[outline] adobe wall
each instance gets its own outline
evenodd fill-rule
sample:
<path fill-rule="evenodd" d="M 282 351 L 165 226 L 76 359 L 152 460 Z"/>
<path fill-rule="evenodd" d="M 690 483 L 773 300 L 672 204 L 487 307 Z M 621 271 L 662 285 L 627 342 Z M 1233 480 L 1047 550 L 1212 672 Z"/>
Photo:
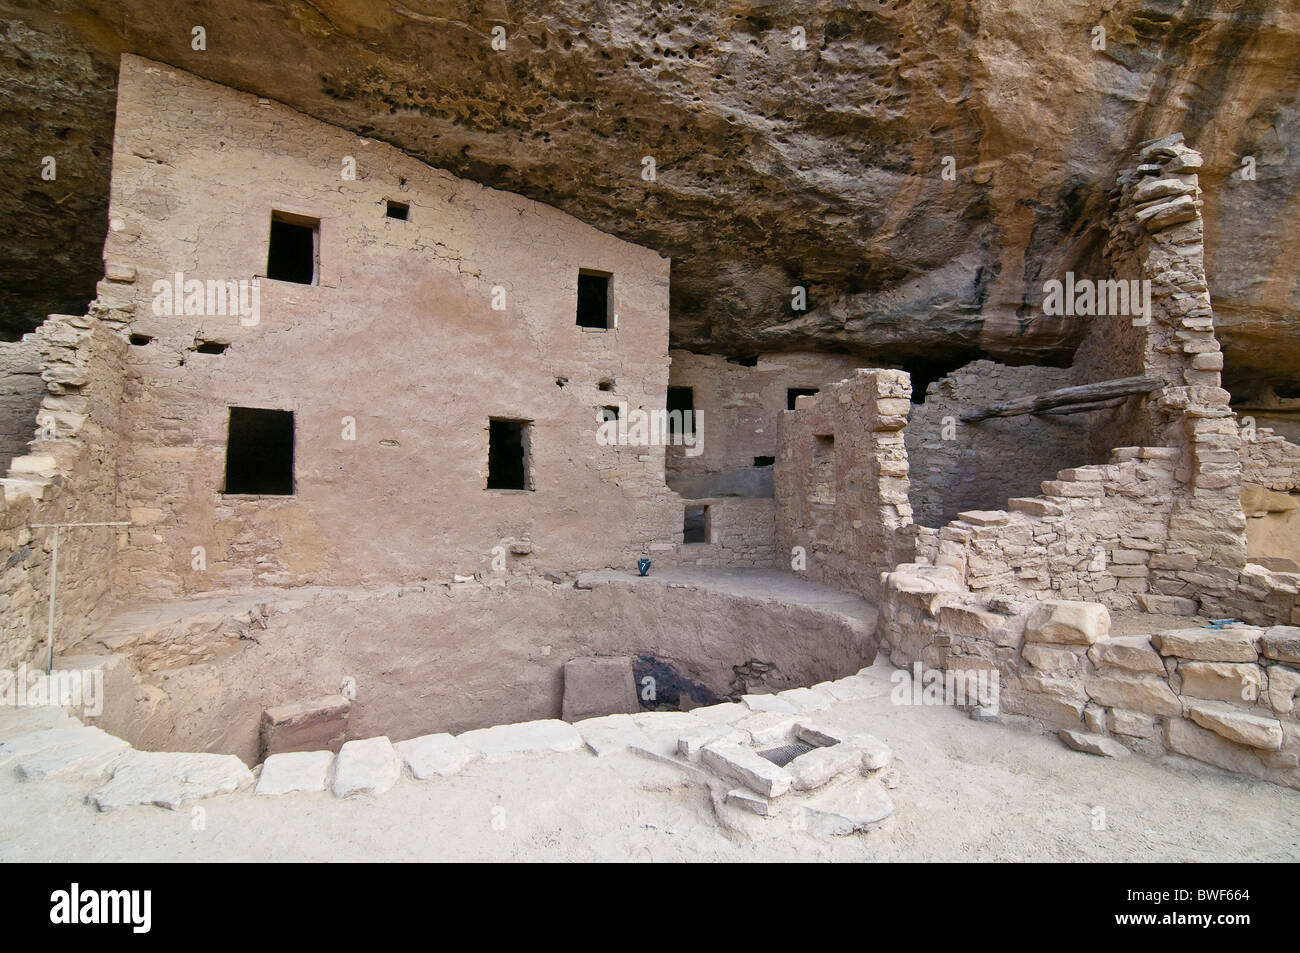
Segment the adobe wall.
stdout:
<path fill-rule="evenodd" d="M 40 347 L 43 396 L 27 427 L 31 451 L 10 461 L 4 483 L 0 521 L 0 671 L 23 663 L 44 665 L 52 556 L 52 530 L 31 524 L 114 521 L 116 464 L 120 448 L 119 413 L 123 383 L 121 364 L 126 346 L 120 334 L 121 323 L 108 313 L 102 321 L 93 315 L 82 317 L 52 315 L 32 336 Z M 60 530 L 55 628 L 58 652 L 93 630 L 107 614 L 115 553 L 125 537 L 116 527 L 89 527 Z"/>
<path fill-rule="evenodd" d="M 680 539 L 681 502 L 665 487 L 663 447 L 599 447 L 596 436 L 599 407 L 624 401 L 632 408 L 662 408 L 668 379 L 668 260 L 608 236 L 544 205 L 455 178 L 388 147 L 159 64 L 126 55 L 121 68 L 106 262 L 133 275 L 124 305 L 135 309 L 130 331 L 151 340 L 130 350 L 120 477 L 121 509 L 134 523 L 117 562 L 123 592 L 148 598 L 244 586 L 426 579 L 485 570 L 497 546 L 506 546 L 512 572 L 631 565 L 651 541 Z M 318 283 L 309 285 L 261 279 L 259 324 L 246 327 L 236 316 L 154 316 L 154 282 L 181 272 L 189 279 L 234 281 L 265 274 L 272 210 L 320 219 Z M 284 497 L 222 496 L 229 406 L 291 410 L 295 416 L 295 495 Z M 532 491 L 485 490 L 489 416 L 530 420 Z M 616 330 L 586 330 L 574 322 L 579 268 L 611 272 Z M 385 217 L 387 199 L 409 204 L 409 221 Z M 197 352 L 199 340 L 229 344 L 221 355 Z M 356 180 L 342 177 L 346 156 L 355 159 Z M 505 311 L 491 307 L 497 287 L 505 290 Z M 355 440 L 346 440 L 346 417 L 355 420 Z"/>
<path fill-rule="evenodd" d="M 10 460 L 27 452 L 27 443 L 32 439 L 37 408 L 46 392 L 46 386 L 40 375 L 40 350 L 37 334 L 31 333 L 14 342 L 0 342 L 0 470 L 7 469 Z"/>
<path fill-rule="evenodd" d="M 778 418 L 779 444 L 776 465 L 776 547 L 783 560 L 798 547 L 805 553 L 807 578 L 871 597 L 878 592 L 879 573 L 912 549 L 911 508 L 908 498 L 908 460 L 902 432 L 911 406 L 909 374 L 898 370 L 859 369 L 853 378 L 829 386 L 813 397 L 801 397 L 795 410 L 782 412 Z"/>
<path fill-rule="evenodd" d="M 777 452 L 777 416 L 787 408 L 788 389 L 816 389 L 851 376 L 861 361 L 847 356 L 802 352 L 760 354 L 754 367 L 743 366 L 718 355 L 702 355 L 683 350 L 670 351 L 669 385 L 692 388 L 694 408 L 703 415 L 704 437 L 700 454 L 691 457 L 683 447 L 668 447 L 666 464 L 668 484 L 687 498 L 729 495 L 772 496 L 772 467 L 755 467 L 755 457 L 774 457 Z"/>

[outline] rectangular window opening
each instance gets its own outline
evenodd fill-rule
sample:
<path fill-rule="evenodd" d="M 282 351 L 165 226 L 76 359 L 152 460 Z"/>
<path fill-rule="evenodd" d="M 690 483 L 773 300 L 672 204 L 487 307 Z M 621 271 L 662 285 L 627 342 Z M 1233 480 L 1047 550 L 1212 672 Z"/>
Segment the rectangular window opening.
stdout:
<path fill-rule="evenodd" d="M 398 202 L 391 200 L 387 200 L 386 205 L 386 217 L 403 221 L 409 220 L 409 204 Z"/>
<path fill-rule="evenodd" d="M 579 327 L 595 329 L 608 329 L 610 324 L 610 315 L 611 301 L 610 290 L 612 275 L 607 273 L 582 269 L 578 275 L 577 315 L 576 322 Z"/>
<path fill-rule="evenodd" d="M 294 412 L 270 409 L 230 407 L 226 459 L 225 494 L 293 495 L 294 425 Z"/>
<path fill-rule="evenodd" d="M 319 250 L 319 220 L 273 210 L 271 224 L 266 276 L 271 279 L 303 284 L 316 284 Z"/>
<path fill-rule="evenodd" d="M 604 379 L 598 382 L 598 390 L 604 392 L 611 392 L 614 388 L 614 379 Z"/>
<path fill-rule="evenodd" d="M 224 353 L 228 347 L 228 343 L 213 341 L 197 341 L 193 349 L 198 353 L 204 354 L 219 355 Z"/>
<path fill-rule="evenodd" d="M 129 343 L 133 346 L 140 347 L 147 346 L 152 340 L 152 336 L 136 333 L 129 336 Z"/>
<path fill-rule="evenodd" d="M 787 410 L 796 410 L 797 398 L 801 396 L 812 396 L 817 394 L 820 390 L 813 388 L 789 388 L 787 391 Z"/>
<path fill-rule="evenodd" d="M 532 426 L 530 421 L 491 418 L 489 422 L 489 444 L 487 489 L 532 490 L 529 474 L 529 432 Z"/>
<path fill-rule="evenodd" d="M 668 431 L 670 437 L 678 434 L 689 435 L 693 433 L 694 427 L 693 419 L 690 427 L 684 427 L 686 419 L 685 412 L 693 411 L 693 389 L 689 387 L 670 387 L 667 391 Z"/>
<path fill-rule="evenodd" d="M 683 544 L 699 544 L 708 543 L 710 535 L 709 518 L 709 507 L 705 505 L 687 505 L 684 509 Z"/>
<path fill-rule="evenodd" d="M 757 456 L 753 458 L 753 467 L 769 467 L 774 466 L 775 459 L 774 456 Z"/>

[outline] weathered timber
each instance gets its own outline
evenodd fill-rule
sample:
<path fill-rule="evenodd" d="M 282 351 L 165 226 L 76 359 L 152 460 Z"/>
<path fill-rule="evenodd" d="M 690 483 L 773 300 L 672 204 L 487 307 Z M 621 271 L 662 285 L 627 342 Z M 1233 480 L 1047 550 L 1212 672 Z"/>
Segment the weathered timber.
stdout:
<path fill-rule="evenodd" d="M 961 416 L 963 422 L 972 423 L 995 417 L 1004 417 L 1040 413 L 1050 409 L 1065 406 L 1097 403 L 1115 398 L 1120 398 L 1149 393 L 1167 385 L 1163 378 L 1146 376 L 1125 378 L 1063 388 L 1043 394 L 1029 396 L 1012 401 L 995 403 L 983 409 L 972 411 Z"/>
<path fill-rule="evenodd" d="M 1042 415 L 1068 415 L 1088 412 L 1121 406 L 1128 400 L 1127 396 L 1106 400 L 1074 405 L 1066 405 L 1041 411 Z"/>

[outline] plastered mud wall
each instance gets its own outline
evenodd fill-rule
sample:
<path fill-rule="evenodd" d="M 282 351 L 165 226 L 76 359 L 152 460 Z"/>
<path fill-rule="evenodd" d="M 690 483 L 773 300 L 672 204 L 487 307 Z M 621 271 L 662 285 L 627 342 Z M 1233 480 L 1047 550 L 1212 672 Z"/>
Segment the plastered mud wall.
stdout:
<path fill-rule="evenodd" d="M 664 484 L 663 446 L 599 446 L 596 436 L 600 406 L 625 402 L 631 409 L 662 409 L 668 377 L 668 261 L 651 251 L 609 237 L 554 209 L 428 168 L 386 145 L 359 138 L 285 108 L 137 57 L 124 56 L 121 69 L 106 261 L 111 272 L 126 275 L 120 305 L 133 311 L 119 475 L 121 508 L 133 520 L 115 574 L 125 598 L 143 599 L 250 586 L 423 580 L 483 571 L 502 551 L 512 573 L 629 565 L 653 542 L 680 540 L 681 502 Z M 229 314 L 155 314 L 158 280 L 243 282 L 266 273 L 273 211 L 319 222 L 313 284 L 261 279 L 257 323 Z M 293 412 L 293 496 L 224 496 L 228 413 L 231 406 Z M 528 421 L 529 490 L 486 490 L 490 417 Z M 575 312 L 580 268 L 610 274 L 609 330 L 579 328 Z M 389 200 L 408 206 L 405 221 L 386 215 Z"/>
<path fill-rule="evenodd" d="M 777 455 L 777 416 L 787 408 L 790 389 L 814 390 L 851 376 L 861 361 L 847 356 L 801 352 L 758 354 L 754 366 L 746 366 L 719 355 L 702 355 L 683 350 L 671 350 L 670 386 L 691 388 L 694 408 L 703 415 L 705 437 L 698 455 L 689 455 L 683 447 L 670 446 L 666 456 L 668 484 L 686 497 L 745 496 L 772 496 L 772 467 L 756 465 L 755 459 Z"/>
<path fill-rule="evenodd" d="M 338 691 L 345 676 L 355 680 L 356 695 L 349 718 L 349 736 L 363 738 L 386 733 L 394 741 L 431 732 L 456 732 L 503 723 L 561 716 L 564 661 L 587 655 L 652 655 L 722 695 L 730 694 L 737 668 L 757 659 L 774 666 L 765 679 L 773 691 L 852 673 L 875 658 L 874 620 L 770 599 L 720 593 L 684 584 L 593 580 L 559 586 L 537 578 L 504 585 L 452 584 L 370 593 L 327 593 L 308 596 L 305 604 L 281 613 L 272 605 L 256 613 L 258 623 L 246 625 L 247 610 L 231 613 L 230 626 L 240 632 L 204 664 L 186 664 L 182 631 L 167 629 L 181 650 L 167 662 L 160 643 L 117 646 L 162 666 L 139 680 L 137 708 L 123 727 L 134 744 L 152 749 L 221 751 L 256 762 L 259 718 L 264 708 Z M 205 616 L 197 622 L 210 646 L 221 622 Z"/>

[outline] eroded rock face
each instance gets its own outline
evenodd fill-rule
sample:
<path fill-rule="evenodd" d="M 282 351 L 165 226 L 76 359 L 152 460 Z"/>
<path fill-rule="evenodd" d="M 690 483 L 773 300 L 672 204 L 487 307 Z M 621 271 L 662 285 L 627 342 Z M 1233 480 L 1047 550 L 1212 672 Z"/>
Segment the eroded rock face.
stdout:
<path fill-rule="evenodd" d="M 1044 317 L 1040 307 L 1044 279 L 1099 269 L 1100 222 L 1115 173 L 1140 141 L 1180 130 L 1203 155 L 1208 270 L 1227 361 L 1226 380 L 1288 383 L 1300 356 L 1300 268 L 1287 243 L 1297 209 L 1300 10 L 1285 0 L 1121 0 L 1106 14 L 1062 0 L 1003 0 L 978 4 L 809 2 L 796 14 L 780 3 L 600 4 L 570 0 L 503 2 L 198 0 L 182 14 L 164 0 L 0 1 L 0 74 L 12 96 L 3 114 L 3 155 L 13 186 L 0 197 L 10 238 L 0 252 L 6 292 L 0 321 L 9 332 L 32 328 L 50 311 L 82 312 L 101 270 L 117 59 L 124 50 L 155 58 L 397 145 L 435 166 L 554 205 L 604 230 L 673 257 L 673 345 L 727 354 L 790 348 L 840 350 L 892 364 L 929 360 L 956 366 L 981 353 L 1004 360 L 1064 363 L 1084 330 L 1078 319 Z M 807 286 L 809 311 L 791 310 L 790 288 Z M 58 159 L 57 180 L 39 177 L 46 154 Z M 507 49 L 491 49 L 492 27 L 505 26 Z M 191 49 L 194 25 L 206 29 L 206 50 Z M 1106 51 L 1093 50 L 1093 27 L 1106 28 Z M 655 157 L 656 181 L 642 179 L 644 156 Z M 1255 157 L 1255 179 L 1239 175 L 1246 155 Z M 954 159 L 955 182 L 941 178 L 945 155 Z M 793 28 L 803 27 L 808 48 L 795 50 Z"/>

